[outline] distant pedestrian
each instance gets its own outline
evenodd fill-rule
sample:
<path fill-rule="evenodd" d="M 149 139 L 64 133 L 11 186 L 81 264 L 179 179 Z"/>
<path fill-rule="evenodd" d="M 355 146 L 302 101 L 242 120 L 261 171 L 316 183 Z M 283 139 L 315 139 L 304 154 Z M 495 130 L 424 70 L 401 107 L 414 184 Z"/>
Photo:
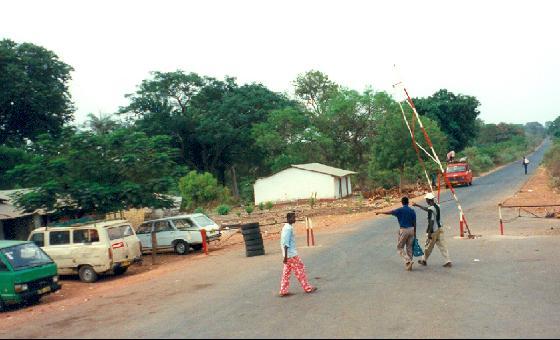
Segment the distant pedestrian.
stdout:
<path fill-rule="evenodd" d="M 399 254 L 403 259 L 405 263 L 405 268 L 408 272 L 412 270 L 413 262 L 413 246 L 416 235 L 416 214 L 414 210 L 409 207 L 409 201 L 408 197 L 403 197 L 401 201 L 402 207 L 393 211 L 383 212 L 378 212 L 377 214 L 393 215 L 393 216 L 397 217 L 400 227 L 398 237 L 397 249 Z"/>
<path fill-rule="evenodd" d="M 524 156 L 522 164 L 523 164 L 525 171 L 525 175 L 529 174 L 528 173 L 528 166 L 530 162 L 526 156 Z"/>
<path fill-rule="evenodd" d="M 285 297 L 291 295 L 289 292 L 290 281 L 292 270 L 306 293 L 314 293 L 318 288 L 311 286 L 308 282 L 304 264 L 298 255 L 296 245 L 294 227 L 296 220 L 296 214 L 292 212 L 287 214 L 287 222 L 284 226 L 281 232 L 281 246 L 283 254 L 283 261 L 284 265 L 280 291 L 280 297 Z"/>
<path fill-rule="evenodd" d="M 429 193 L 424 196 L 428 205 L 429 206 L 425 207 L 415 203 L 413 206 L 420 208 L 428 213 L 428 217 L 427 238 L 425 248 L 425 253 L 422 259 L 417 262 L 425 267 L 427 265 L 427 261 L 435 245 L 437 245 L 445 261 L 444 267 L 452 267 L 452 264 L 444 237 L 444 230 L 441 223 L 441 212 L 440 207 L 436 202 L 434 194 Z"/>

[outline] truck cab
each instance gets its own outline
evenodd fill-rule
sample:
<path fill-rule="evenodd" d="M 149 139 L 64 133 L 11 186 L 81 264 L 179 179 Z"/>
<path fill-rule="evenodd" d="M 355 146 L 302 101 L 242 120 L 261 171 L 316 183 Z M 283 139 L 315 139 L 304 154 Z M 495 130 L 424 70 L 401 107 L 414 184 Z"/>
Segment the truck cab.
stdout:
<path fill-rule="evenodd" d="M 449 182 L 453 186 L 460 185 L 464 185 L 471 186 L 473 181 L 473 175 L 472 170 L 468 162 L 464 159 L 460 160 L 462 161 L 448 163 L 445 175 Z"/>
<path fill-rule="evenodd" d="M 59 279 L 57 275 L 57 267 L 53 260 L 41 249 L 31 242 L 17 241 L 0 241 L 0 312 L 4 311 L 7 305 L 18 304 L 24 302 L 29 302 L 34 303 L 39 301 L 42 296 L 58 291 L 60 288 Z"/>

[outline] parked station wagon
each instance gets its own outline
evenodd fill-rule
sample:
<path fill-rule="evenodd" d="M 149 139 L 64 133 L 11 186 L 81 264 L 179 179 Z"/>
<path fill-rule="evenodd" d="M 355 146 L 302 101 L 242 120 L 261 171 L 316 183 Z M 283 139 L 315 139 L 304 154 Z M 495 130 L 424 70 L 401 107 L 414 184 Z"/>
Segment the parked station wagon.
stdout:
<path fill-rule="evenodd" d="M 0 313 L 4 310 L 7 305 L 16 304 L 24 302 L 38 302 L 44 295 L 58 291 L 60 289 L 59 280 L 57 273 L 57 267 L 53 260 L 43 251 L 32 242 L 16 241 L 0 241 Z"/>
<path fill-rule="evenodd" d="M 204 214 L 193 214 L 189 215 L 182 215 L 144 222 L 137 230 L 137 235 L 141 242 L 143 251 L 152 250 L 152 244 L 151 233 L 155 230 L 157 237 L 157 250 L 172 250 L 181 255 L 187 254 L 191 246 L 195 250 L 199 250 L 203 248 L 201 230 L 206 230 L 208 242 L 219 240 L 221 236 L 220 227 L 213 221 Z"/>
<path fill-rule="evenodd" d="M 142 254 L 140 242 L 131 225 L 125 220 L 91 222 L 66 226 L 43 227 L 32 232 L 29 239 L 44 250 L 58 265 L 58 274 L 63 275 L 73 275 L 78 274 L 82 281 L 90 283 L 95 282 L 100 274 L 112 273 L 116 275 L 124 274 L 130 265 L 136 262 L 140 262 Z"/>

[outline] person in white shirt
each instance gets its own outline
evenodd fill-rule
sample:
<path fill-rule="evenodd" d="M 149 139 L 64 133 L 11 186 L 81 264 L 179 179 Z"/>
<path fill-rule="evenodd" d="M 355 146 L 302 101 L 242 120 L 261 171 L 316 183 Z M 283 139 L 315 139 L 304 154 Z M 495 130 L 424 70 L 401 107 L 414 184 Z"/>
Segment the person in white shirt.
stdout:
<path fill-rule="evenodd" d="M 424 196 L 428 205 L 429 206 L 424 207 L 415 203 L 413 206 L 417 207 L 427 212 L 428 212 L 428 218 L 427 239 L 425 247 L 425 253 L 422 259 L 417 262 L 425 267 L 427 265 L 427 261 L 435 245 L 437 245 L 445 261 L 444 267 L 452 267 L 452 264 L 447 247 L 444 237 L 444 230 L 441 221 L 441 215 L 440 206 L 436 203 L 436 199 L 433 193 L 429 193 Z"/>
<path fill-rule="evenodd" d="M 280 240 L 283 256 L 283 261 L 284 265 L 280 291 L 280 297 L 285 297 L 291 295 L 289 292 L 290 279 L 292 270 L 306 293 L 313 293 L 318 289 L 309 284 L 305 270 L 305 266 L 297 252 L 294 229 L 294 225 L 296 221 L 296 214 L 292 212 L 287 214 L 287 222 L 284 226 L 281 232 L 281 242 Z"/>
<path fill-rule="evenodd" d="M 529 174 L 528 173 L 528 165 L 530 162 L 527 157 L 524 156 L 522 164 L 524 167 L 525 171 L 525 175 Z"/>

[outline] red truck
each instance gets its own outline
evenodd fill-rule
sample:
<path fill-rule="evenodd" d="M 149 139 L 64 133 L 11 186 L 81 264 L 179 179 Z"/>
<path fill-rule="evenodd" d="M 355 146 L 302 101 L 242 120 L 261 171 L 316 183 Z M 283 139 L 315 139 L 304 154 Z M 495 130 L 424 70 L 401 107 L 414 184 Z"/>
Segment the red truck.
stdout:
<path fill-rule="evenodd" d="M 453 186 L 461 185 L 465 185 L 469 186 L 472 185 L 473 179 L 473 174 L 471 169 L 467 161 L 461 161 L 457 162 L 448 163 L 445 176 Z"/>

